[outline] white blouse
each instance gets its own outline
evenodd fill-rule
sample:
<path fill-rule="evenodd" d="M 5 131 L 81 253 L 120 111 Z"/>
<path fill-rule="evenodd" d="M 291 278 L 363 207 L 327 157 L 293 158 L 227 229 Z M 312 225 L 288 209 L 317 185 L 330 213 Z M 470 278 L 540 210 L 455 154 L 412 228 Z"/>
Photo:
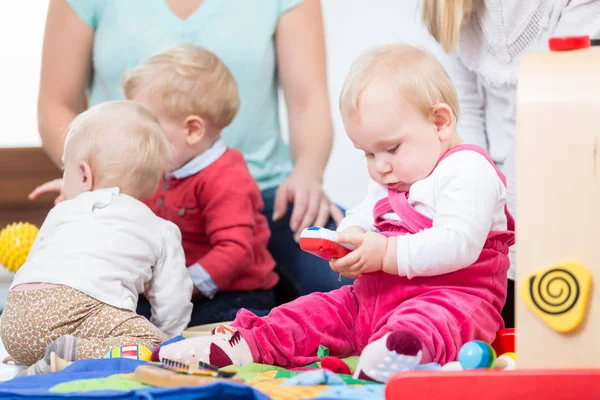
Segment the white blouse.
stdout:
<path fill-rule="evenodd" d="M 509 209 L 514 216 L 516 212 L 515 152 L 514 147 L 516 104 L 516 91 L 519 66 L 522 55 L 528 51 L 542 51 L 548 49 L 548 39 L 553 36 L 586 35 L 600 38 L 600 0 L 485 0 L 485 5 L 480 14 L 473 16 L 463 28 L 457 53 L 450 57 L 441 58 L 457 89 L 461 110 L 458 126 L 459 133 L 465 142 L 479 145 L 488 151 L 494 161 L 505 173 L 508 182 L 507 199 Z M 508 276 L 513 280 L 515 276 L 514 245 L 511 249 L 511 269 Z"/>

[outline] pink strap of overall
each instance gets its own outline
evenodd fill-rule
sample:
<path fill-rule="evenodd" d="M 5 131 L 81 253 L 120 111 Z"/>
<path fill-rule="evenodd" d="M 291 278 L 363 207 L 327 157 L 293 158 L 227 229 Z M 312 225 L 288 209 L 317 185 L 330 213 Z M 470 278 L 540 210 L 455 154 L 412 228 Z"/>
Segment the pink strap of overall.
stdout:
<path fill-rule="evenodd" d="M 408 192 L 400 192 L 393 190 L 389 190 L 387 197 L 380 200 L 375 204 L 373 212 L 374 214 L 375 226 L 383 233 L 395 234 L 402 233 L 409 233 L 414 234 L 424 229 L 431 228 L 433 224 L 433 220 L 422 214 L 409 204 L 408 199 Z M 464 144 L 453 148 L 444 155 L 438 162 L 440 162 L 451 155 L 460 151 L 474 151 L 484 156 L 495 169 L 502 182 L 506 188 L 506 179 L 503 173 L 496 167 L 488 153 L 484 151 L 480 146 Z M 491 231 L 487 239 L 496 238 L 502 240 L 509 246 L 514 244 L 514 232 L 515 226 L 514 219 L 505 204 L 505 211 L 507 219 L 507 231 Z M 383 215 L 393 211 L 401 218 L 401 221 L 387 220 L 382 219 Z"/>

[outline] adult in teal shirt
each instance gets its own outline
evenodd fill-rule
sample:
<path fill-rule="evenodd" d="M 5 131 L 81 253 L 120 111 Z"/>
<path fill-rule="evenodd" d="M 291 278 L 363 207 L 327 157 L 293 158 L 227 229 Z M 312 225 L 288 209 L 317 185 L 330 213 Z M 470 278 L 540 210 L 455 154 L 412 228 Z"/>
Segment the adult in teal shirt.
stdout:
<path fill-rule="evenodd" d="M 323 172 L 331 150 L 333 133 L 327 93 L 324 40 L 320 0 L 52 0 L 49 5 L 44 41 L 38 110 L 40 133 L 45 149 L 56 164 L 61 165 L 64 128 L 88 105 L 122 98 L 119 85 L 125 71 L 151 55 L 177 44 L 189 43 L 209 49 L 221 57 L 234 74 L 241 94 L 241 107 L 234 121 L 222 134 L 227 144 L 242 151 L 252 174 L 260 185 L 272 234 L 269 247 L 277 262 L 282 281 L 281 291 L 288 299 L 315 291 L 330 291 L 349 281 L 338 282 L 338 277 L 324 261 L 301 251 L 296 241 L 303 228 L 314 225 L 336 228 L 332 218 L 339 220 L 344 215 L 328 199 L 322 188 Z M 278 83 L 283 90 L 288 111 L 290 138 L 289 149 L 281 137 L 278 108 Z M 51 189 L 51 185 L 38 188 L 32 197 Z"/>

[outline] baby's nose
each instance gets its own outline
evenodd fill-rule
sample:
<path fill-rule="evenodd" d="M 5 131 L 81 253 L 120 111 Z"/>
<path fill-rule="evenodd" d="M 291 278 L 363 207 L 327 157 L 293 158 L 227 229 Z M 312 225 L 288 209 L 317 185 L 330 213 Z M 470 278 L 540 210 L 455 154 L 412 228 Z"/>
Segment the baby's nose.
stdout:
<path fill-rule="evenodd" d="M 377 173 L 378 173 L 383 176 L 388 174 L 393 171 L 392 170 L 391 165 L 388 163 L 381 163 L 377 165 L 376 166 Z"/>

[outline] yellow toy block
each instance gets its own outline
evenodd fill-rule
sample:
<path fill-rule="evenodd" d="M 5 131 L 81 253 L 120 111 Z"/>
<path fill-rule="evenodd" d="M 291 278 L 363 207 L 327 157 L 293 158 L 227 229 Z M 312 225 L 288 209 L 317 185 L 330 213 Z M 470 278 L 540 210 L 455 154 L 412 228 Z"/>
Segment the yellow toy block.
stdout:
<path fill-rule="evenodd" d="M 585 317 L 592 281 L 591 274 L 583 265 L 576 262 L 566 262 L 529 275 L 524 281 L 521 290 L 521 295 L 526 305 L 550 327 L 558 332 L 565 333 L 571 332 L 579 326 Z"/>

